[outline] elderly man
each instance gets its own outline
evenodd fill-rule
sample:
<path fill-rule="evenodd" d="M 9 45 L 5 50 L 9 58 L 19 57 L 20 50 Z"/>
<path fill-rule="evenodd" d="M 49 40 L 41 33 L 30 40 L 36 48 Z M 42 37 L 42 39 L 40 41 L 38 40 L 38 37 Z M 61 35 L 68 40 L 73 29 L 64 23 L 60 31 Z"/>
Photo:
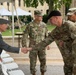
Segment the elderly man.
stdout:
<path fill-rule="evenodd" d="M 71 34 L 69 28 L 69 24 L 66 20 L 66 22 L 63 22 L 62 17 L 60 12 L 56 10 L 54 10 L 51 12 L 50 13 L 47 19 L 49 19 L 49 21 L 51 24 L 56 26 L 56 27 L 49 35 L 45 40 L 40 43 L 36 45 L 35 44 L 35 48 L 34 46 L 33 49 L 37 49 L 38 47 L 38 50 L 42 50 L 48 45 L 54 41 L 55 41 L 62 55 L 64 63 L 64 74 L 67 75 L 72 75 L 73 71 L 73 67 L 74 59 L 72 53 L 72 44 L 74 40 L 71 38 Z"/>
<path fill-rule="evenodd" d="M 2 50 L 5 50 L 9 52 L 18 53 L 21 51 L 21 52 L 26 53 L 32 49 L 30 48 L 23 48 L 13 47 L 9 45 L 4 42 L 1 34 L 2 32 L 6 31 L 7 28 L 9 23 L 10 23 L 10 21 L 0 18 L 0 54 L 1 56 Z M 4 75 L 2 71 L 2 68 L 0 63 L 0 75 Z M 1 58 L 0 56 L 0 60 L 1 62 Z"/>

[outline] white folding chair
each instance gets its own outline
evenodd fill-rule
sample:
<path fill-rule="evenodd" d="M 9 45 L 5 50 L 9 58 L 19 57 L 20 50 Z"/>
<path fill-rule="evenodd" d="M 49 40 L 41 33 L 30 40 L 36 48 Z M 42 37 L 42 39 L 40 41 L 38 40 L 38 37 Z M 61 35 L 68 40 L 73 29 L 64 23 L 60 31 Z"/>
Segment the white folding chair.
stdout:
<path fill-rule="evenodd" d="M 7 67 L 5 68 L 9 71 L 10 70 L 18 69 L 18 65 L 14 62 L 10 63 L 7 63 L 3 65 Z"/>
<path fill-rule="evenodd" d="M 4 75 L 8 75 L 7 70 L 3 63 L 1 61 L 0 63 L 2 66 L 2 70 L 4 74 Z"/>
<path fill-rule="evenodd" d="M 3 49 L 1 54 L 5 54 L 7 52 L 4 50 Z"/>
<path fill-rule="evenodd" d="M 5 69 L 1 70 L 3 71 L 4 75 L 9 75 Z"/>
<path fill-rule="evenodd" d="M 10 55 L 5 53 L 2 53 L 1 56 L 1 58 L 5 58 L 10 57 Z"/>
<path fill-rule="evenodd" d="M 22 70 L 15 70 L 7 72 L 10 74 L 8 75 L 25 75 Z"/>
<path fill-rule="evenodd" d="M 7 63 L 14 62 L 14 59 L 11 57 L 7 57 L 9 58 L 2 58 L 2 62 L 4 63 Z"/>

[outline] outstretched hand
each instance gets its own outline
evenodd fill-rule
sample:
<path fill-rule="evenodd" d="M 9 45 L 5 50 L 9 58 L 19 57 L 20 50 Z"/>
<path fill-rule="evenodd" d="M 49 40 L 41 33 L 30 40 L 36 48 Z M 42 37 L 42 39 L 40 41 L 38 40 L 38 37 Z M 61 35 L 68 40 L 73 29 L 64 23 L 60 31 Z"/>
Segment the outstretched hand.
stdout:
<path fill-rule="evenodd" d="M 32 48 L 27 48 L 23 47 L 25 48 L 21 48 L 21 53 L 22 51 L 25 55 L 27 52 L 32 50 Z"/>
<path fill-rule="evenodd" d="M 48 50 L 50 50 L 50 45 L 49 45 L 45 48 Z"/>

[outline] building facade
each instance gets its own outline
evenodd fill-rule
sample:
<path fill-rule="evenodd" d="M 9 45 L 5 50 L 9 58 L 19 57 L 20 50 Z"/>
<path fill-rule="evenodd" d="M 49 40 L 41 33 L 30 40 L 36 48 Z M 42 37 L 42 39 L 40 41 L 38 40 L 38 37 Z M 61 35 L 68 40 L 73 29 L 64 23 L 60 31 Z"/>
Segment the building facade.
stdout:
<path fill-rule="evenodd" d="M 15 8 L 18 8 L 19 7 L 24 10 L 32 13 L 32 16 L 35 16 L 33 15 L 35 10 L 39 10 L 42 11 L 43 15 L 46 14 L 46 10 L 48 9 L 48 6 L 45 2 L 43 6 L 42 7 L 39 3 L 39 6 L 36 8 L 30 7 L 26 7 L 26 5 L 25 5 L 23 0 L 15 0 L 15 4 L 14 2 L 15 6 Z M 5 3 L 0 3 L 0 8 L 4 7 L 5 8 L 9 10 L 10 11 L 12 11 L 12 3 L 4 2 Z"/>
<path fill-rule="evenodd" d="M 35 10 L 39 10 L 42 11 L 43 15 L 47 13 L 48 7 L 48 6 L 45 2 L 43 6 L 42 7 L 39 3 L 39 6 L 36 8 L 30 7 L 26 7 L 26 5 L 25 5 L 23 0 L 15 0 L 15 8 L 18 8 L 19 7 L 26 11 L 33 13 L 32 14 L 33 17 L 35 15 L 33 15 Z M 5 3 L 0 3 L 0 8 L 4 7 L 10 11 L 12 11 L 12 4 L 7 2 L 3 2 Z M 64 15 L 65 17 L 65 15 L 67 11 L 66 12 L 66 7 L 63 5 L 62 4 L 61 10 L 60 10 L 63 16 Z M 76 7 L 76 0 L 72 0 L 71 7 Z"/>
<path fill-rule="evenodd" d="M 76 7 L 76 0 L 72 0 L 71 7 Z"/>

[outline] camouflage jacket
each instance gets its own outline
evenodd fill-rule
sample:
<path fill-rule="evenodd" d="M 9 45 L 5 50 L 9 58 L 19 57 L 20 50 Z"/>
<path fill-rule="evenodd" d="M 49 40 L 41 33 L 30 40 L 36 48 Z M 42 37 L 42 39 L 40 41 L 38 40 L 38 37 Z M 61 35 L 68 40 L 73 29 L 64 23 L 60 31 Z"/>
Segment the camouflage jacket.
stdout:
<path fill-rule="evenodd" d="M 72 39 L 75 39 L 76 37 L 76 23 L 68 20 L 67 22 L 69 26 L 69 28 L 71 35 Z"/>
<path fill-rule="evenodd" d="M 38 50 L 42 49 L 43 50 L 46 46 L 50 44 L 54 41 L 55 41 L 58 45 L 59 41 L 64 41 L 62 42 L 68 43 L 66 42 L 72 43 L 73 39 L 72 41 L 71 34 L 69 28 L 69 23 L 68 22 L 64 22 L 61 27 L 57 27 L 50 33 L 46 39 L 39 43 L 40 44 L 34 45 L 36 46 L 32 48 L 34 49 L 38 49 Z"/>
<path fill-rule="evenodd" d="M 27 45 L 28 41 L 26 40 L 29 40 L 30 44 L 30 45 L 34 45 L 40 42 L 45 39 L 48 34 L 47 31 L 48 33 L 47 29 L 46 24 L 42 22 L 41 21 L 38 25 L 34 20 L 33 22 L 29 23 L 26 28 L 23 35 L 22 41 L 22 45 L 23 47 L 27 47 Z M 28 38 L 28 37 L 29 37 L 30 38 Z"/>

